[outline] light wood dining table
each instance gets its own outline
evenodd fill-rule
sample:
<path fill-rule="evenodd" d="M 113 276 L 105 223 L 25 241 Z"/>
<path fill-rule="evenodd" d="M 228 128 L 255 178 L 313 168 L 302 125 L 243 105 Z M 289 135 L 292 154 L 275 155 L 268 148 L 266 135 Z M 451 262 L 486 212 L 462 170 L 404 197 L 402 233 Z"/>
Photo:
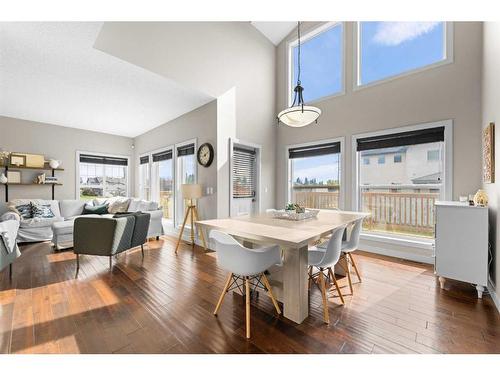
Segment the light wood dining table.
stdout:
<path fill-rule="evenodd" d="M 274 218 L 271 213 L 221 219 L 204 220 L 195 222 L 208 231 L 212 229 L 220 230 L 244 241 L 245 247 L 249 244 L 273 244 L 278 245 L 283 249 L 284 257 L 282 266 L 270 269 L 270 282 L 274 293 L 279 301 L 283 303 L 283 313 L 285 317 L 297 323 L 301 323 L 308 317 L 308 245 L 326 236 L 340 226 L 348 225 L 361 218 L 368 217 L 370 213 L 343 211 L 321 210 L 316 218 L 296 221 Z"/>

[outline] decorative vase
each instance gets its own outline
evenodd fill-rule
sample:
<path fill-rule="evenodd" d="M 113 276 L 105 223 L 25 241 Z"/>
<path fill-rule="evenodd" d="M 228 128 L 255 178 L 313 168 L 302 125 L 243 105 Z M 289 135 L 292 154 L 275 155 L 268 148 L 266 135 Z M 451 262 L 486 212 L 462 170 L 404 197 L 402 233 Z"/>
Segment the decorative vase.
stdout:
<path fill-rule="evenodd" d="M 488 202 L 488 198 L 487 194 L 484 190 L 480 189 L 479 189 L 474 196 L 474 203 L 475 205 L 484 207 L 487 206 Z"/>
<path fill-rule="evenodd" d="M 0 176 L 0 182 L 1 184 L 5 184 L 9 181 L 8 180 L 4 173 L 3 172 Z"/>
<path fill-rule="evenodd" d="M 49 166 L 53 169 L 57 169 L 60 165 L 60 161 L 53 159 L 52 158 L 49 162 Z"/>

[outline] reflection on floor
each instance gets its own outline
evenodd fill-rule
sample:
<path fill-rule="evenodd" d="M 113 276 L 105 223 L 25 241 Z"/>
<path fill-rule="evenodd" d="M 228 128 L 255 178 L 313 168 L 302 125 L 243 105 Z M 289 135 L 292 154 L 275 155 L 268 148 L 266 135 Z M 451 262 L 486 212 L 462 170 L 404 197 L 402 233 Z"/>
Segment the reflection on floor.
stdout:
<path fill-rule="evenodd" d="M 430 266 L 359 252 L 357 259 L 364 282 L 354 284 L 354 296 L 346 296 L 346 306 L 339 306 L 337 297 L 330 300 L 330 327 L 322 322 L 321 297 L 316 287 L 312 289 L 310 301 L 310 317 L 300 326 L 274 314 L 270 299 L 263 292 L 252 304 L 252 339 L 245 339 L 244 304 L 242 297 L 234 294 L 227 297 L 217 319 L 212 313 L 226 276 L 217 266 L 214 254 L 205 254 L 201 248 L 196 248 L 194 254 L 189 246 L 182 246 L 177 257 L 173 253 L 176 239 L 164 236 L 160 241 L 151 241 L 143 261 L 139 250 L 120 255 L 109 273 L 107 257 L 83 257 L 79 278 L 74 280 L 75 265 L 73 252 L 53 253 L 47 243 L 29 245 L 22 249 L 23 255 L 15 262 L 13 282 L 8 281 L 8 271 L 0 272 L 0 353 L 296 353 L 500 353 L 500 317 L 489 297 L 477 301 L 474 288 L 458 282 L 447 282 L 447 290 L 441 291 Z M 345 294 L 348 290 L 346 279 L 339 279 Z"/>

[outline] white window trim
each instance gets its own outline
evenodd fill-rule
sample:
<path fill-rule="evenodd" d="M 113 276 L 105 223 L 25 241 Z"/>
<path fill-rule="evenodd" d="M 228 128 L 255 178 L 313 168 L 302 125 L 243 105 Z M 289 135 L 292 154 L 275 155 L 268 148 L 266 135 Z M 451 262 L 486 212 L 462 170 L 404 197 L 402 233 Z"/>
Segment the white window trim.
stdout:
<path fill-rule="evenodd" d="M 356 91 L 371 87 L 390 82 L 397 79 L 405 77 L 438 67 L 450 64 L 454 62 L 454 39 L 453 22 L 445 22 L 444 39 L 445 54 L 446 58 L 438 62 L 414 69 L 398 74 L 365 84 L 360 84 L 361 74 L 361 60 L 360 55 L 361 41 L 358 37 L 360 34 L 360 22 L 356 22 L 353 28 L 353 85 L 352 90 Z"/>
<path fill-rule="evenodd" d="M 198 163 L 196 159 L 197 147 L 197 138 L 193 138 L 182 142 L 177 143 L 173 145 L 174 175 L 175 180 L 174 183 L 175 187 L 174 192 L 175 196 L 174 200 L 174 228 L 179 228 L 181 224 L 177 218 L 177 214 L 180 209 L 178 200 L 182 198 L 182 194 L 180 190 L 180 186 L 178 176 L 177 174 L 178 170 L 178 165 L 177 148 L 186 145 L 190 144 L 194 144 L 194 148 L 195 152 L 194 154 L 195 160 L 195 183 L 198 183 Z M 191 227 L 189 223 L 186 223 L 186 229 Z M 184 211 L 182 210 L 182 211 L 184 215 Z"/>
<path fill-rule="evenodd" d="M 136 175 L 138 176 L 139 186 L 139 197 L 140 199 L 144 199 L 141 195 L 141 178 L 140 167 L 141 169 L 140 159 L 145 156 L 149 157 L 148 167 L 149 171 L 149 183 L 150 195 L 152 186 L 151 181 L 151 170 L 152 162 L 151 157 L 152 159 L 152 154 L 151 152 L 147 152 L 139 155 L 137 161 L 137 166 Z"/>
<path fill-rule="evenodd" d="M 360 211 L 359 204 L 359 188 L 358 190 L 360 168 L 359 157 L 357 150 L 357 139 L 400 132 L 419 130 L 437 127 L 444 126 L 444 185 L 444 192 L 443 200 L 452 200 L 453 194 L 453 120 L 444 120 L 441 121 L 412 125 L 367 133 L 357 134 L 352 136 L 351 152 L 352 152 L 351 158 L 353 165 L 353 173 L 351 190 L 352 196 L 352 211 Z M 415 247 L 419 247 L 427 249 L 434 241 L 431 239 L 425 239 L 415 236 L 402 236 L 384 233 L 380 234 L 362 232 L 361 239 L 371 239 L 376 238 L 382 242 L 397 244 L 408 243 L 416 244 Z"/>
<path fill-rule="evenodd" d="M 131 183 L 130 172 L 131 156 L 127 155 L 114 154 L 110 154 L 98 152 L 78 150 L 76 151 L 75 168 L 76 172 L 75 177 L 75 199 L 80 200 L 80 154 L 86 154 L 98 156 L 108 157 L 127 158 L 126 179 L 127 180 L 126 187 L 126 196 L 129 197 L 130 195 L 130 185 Z"/>
<path fill-rule="evenodd" d="M 301 44 L 304 44 L 308 40 L 340 24 L 342 29 L 342 36 L 341 40 L 342 44 L 341 48 L 342 52 L 341 73 L 341 90 L 336 93 L 318 98 L 311 101 L 307 101 L 308 105 L 314 104 L 340 96 L 346 95 L 346 52 L 347 54 L 346 45 L 346 28 L 345 22 L 331 21 L 333 22 L 326 22 L 317 27 L 315 27 L 308 31 L 303 35 L 301 35 Z M 292 102 L 292 94 L 295 83 L 292 82 L 293 65 L 292 52 L 293 47 L 298 46 L 298 39 L 296 38 L 286 44 L 287 67 L 286 80 L 286 95 L 288 106 L 291 106 Z M 305 88 L 307 88 L 307 82 L 305 82 Z"/>
<path fill-rule="evenodd" d="M 291 202 L 291 190 L 292 186 L 291 175 L 291 161 L 289 158 L 289 149 L 291 148 L 308 146 L 319 145 L 327 143 L 339 142 L 341 150 L 340 155 L 340 162 L 339 181 L 340 185 L 339 196 L 339 209 L 344 210 L 345 208 L 345 185 L 344 181 L 345 171 L 345 137 L 336 137 L 338 138 L 324 139 L 318 140 L 305 143 L 288 145 L 285 148 L 285 166 L 287 173 L 286 178 L 287 178 L 285 195 L 286 199 L 286 203 Z"/>
<path fill-rule="evenodd" d="M 173 215 L 172 223 L 175 227 L 176 211 L 176 201 L 177 197 L 176 192 L 176 172 L 175 145 L 170 145 L 161 148 L 155 149 L 147 153 L 149 155 L 150 183 L 150 199 L 153 200 L 153 174 L 152 176 L 153 168 L 153 154 L 169 150 L 173 151 L 172 152 L 172 171 L 174 188 L 173 191 L 173 197 L 174 203 L 172 215 Z M 142 155 L 142 156 L 146 155 L 147 154 Z"/>

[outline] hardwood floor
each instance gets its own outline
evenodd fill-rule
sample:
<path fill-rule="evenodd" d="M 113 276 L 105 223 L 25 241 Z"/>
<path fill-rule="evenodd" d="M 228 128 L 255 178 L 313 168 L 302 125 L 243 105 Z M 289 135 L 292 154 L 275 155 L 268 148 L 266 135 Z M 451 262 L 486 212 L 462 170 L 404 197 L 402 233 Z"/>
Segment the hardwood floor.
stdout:
<path fill-rule="evenodd" d="M 214 253 L 206 253 L 198 247 L 193 254 L 189 246 L 181 245 L 178 256 L 174 256 L 175 238 L 164 237 L 150 243 L 142 261 L 140 249 L 118 256 L 110 273 L 106 257 L 82 256 L 79 278 L 74 280 L 75 263 L 72 251 L 53 253 L 46 242 L 23 247 L 21 257 L 15 262 L 13 282 L 9 281 L 7 269 L 0 274 L 0 353 L 500 353 L 500 317 L 489 296 L 477 301 L 474 288 L 458 282 L 447 282 L 447 290 L 441 291 L 430 266 L 361 252 L 354 253 L 363 279 L 363 283 L 354 283 L 354 296 L 350 296 L 347 280 L 338 278 L 347 303 L 343 308 L 338 303 L 338 298 L 330 298 L 330 326 L 323 324 L 321 293 L 313 286 L 310 299 L 310 315 L 303 324 L 297 325 L 282 317 L 277 317 L 270 299 L 262 291 L 257 300 L 252 301 L 252 339 L 245 339 L 245 304 L 241 296 L 230 293 L 224 301 L 217 318 L 212 314 L 227 275 L 217 267 Z"/>

